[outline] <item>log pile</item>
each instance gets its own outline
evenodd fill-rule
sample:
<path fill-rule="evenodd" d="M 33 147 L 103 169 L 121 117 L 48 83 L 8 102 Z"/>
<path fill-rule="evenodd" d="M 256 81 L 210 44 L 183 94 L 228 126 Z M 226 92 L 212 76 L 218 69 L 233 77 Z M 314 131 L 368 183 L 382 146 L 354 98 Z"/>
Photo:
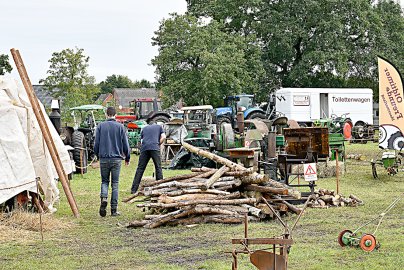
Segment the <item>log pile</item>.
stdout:
<path fill-rule="evenodd" d="M 344 197 L 340 194 L 338 194 L 333 190 L 322 189 L 320 188 L 319 190 L 315 191 L 315 198 L 313 201 L 309 202 L 308 207 L 317 208 L 340 207 L 348 206 L 355 207 L 361 205 L 363 205 L 363 201 L 354 195 L 351 194 L 349 197 Z"/>
<path fill-rule="evenodd" d="M 270 201 L 272 207 L 280 214 L 285 214 L 289 212 L 300 213 L 301 209 L 288 203 L 284 198 L 289 197 L 300 198 L 300 192 L 276 181 L 270 179 L 266 176 L 253 171 L 219 156 L 184 143 L 187 150 L 209 158 L 222 165 L 219 169 L 203 168 L 192 168 L 193 173 L 166 178 L 145 184 L 142 190 L 136 195 L 142 195 L 142 202 L 136 206 L 149 211 L 143 220 L 131 222 L 127 227 L 137 227 L 154 228 L 164 225 L 186 225 L 202 223 L 242 223 L 246 214 L 251 221 L 258 221 L 266 219 L 272 219 L 274 215 L 270 208 L 260 198 L 264 197 Z M 126 200 L 128 202 L 138 201 L 138 197 L 133 197 Z"/>

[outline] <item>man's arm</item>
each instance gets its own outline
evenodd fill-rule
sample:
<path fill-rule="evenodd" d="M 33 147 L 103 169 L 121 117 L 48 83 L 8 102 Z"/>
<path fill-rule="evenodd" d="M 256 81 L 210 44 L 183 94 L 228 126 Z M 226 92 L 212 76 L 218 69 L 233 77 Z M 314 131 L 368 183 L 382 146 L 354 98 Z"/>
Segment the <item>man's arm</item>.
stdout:
<path fill-rule="evenodd" d="M 99 152 L 100 136 L 100 125 L 98 125 L 96 129 L 95 136 L 94 148 L 94 152 L 97 157 L 99 157 Z"/>
<path fill-rule="evenodd" d="M 166 138 L 166 134 L 165 134 L 163 129 L 160 125 L 160 138 L 159 143 L 162 144 L 164 143 Z"/>
<path fill-rule="evenodd" d="M 123 149 L 125 157 L 125 162 L 128 163 L 129 163 L 130 159 L 130 150 L 131 150 L 129 145 L 127 133 L 123 127 L 122 125 L 122 130 L 123 134 L 122 139 Z"/>

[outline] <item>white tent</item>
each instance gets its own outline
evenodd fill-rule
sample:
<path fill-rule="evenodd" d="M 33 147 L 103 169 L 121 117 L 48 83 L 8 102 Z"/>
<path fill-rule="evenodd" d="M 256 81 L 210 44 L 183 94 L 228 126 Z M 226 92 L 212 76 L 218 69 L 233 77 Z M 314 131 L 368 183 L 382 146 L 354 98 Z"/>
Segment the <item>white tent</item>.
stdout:
<path fill-rule="evenodd" d="M 0 76 L 0 204 L 4 202 L 25 190 L 36 192 L 36 177 L 39 177 L 41 186 L 45 194 L 45 206 L 52 212 L 56 210 L 53 205 L 59 198 L 59 192 L 56 182 L 57 174 L 37 121 L 26 93 L 22 85 L 10 77 Z M 72 172 L 72 166 L 69 155 L 63 143 L 48 117 L 46 117 L 47 123 L 59 155 L 66 173 L 68 174 Z M 45 109 L 41 106 L 45 116 L 46 114 Z"/>

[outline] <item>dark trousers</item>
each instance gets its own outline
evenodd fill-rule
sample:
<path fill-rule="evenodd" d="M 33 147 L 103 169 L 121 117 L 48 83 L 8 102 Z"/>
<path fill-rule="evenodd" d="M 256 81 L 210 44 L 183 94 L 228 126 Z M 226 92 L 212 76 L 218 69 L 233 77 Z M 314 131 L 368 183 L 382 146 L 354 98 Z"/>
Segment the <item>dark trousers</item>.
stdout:
<path fill-rule="evenodd" d="M 143 175 L 148 163 L 150 159 L 152 159 L 155 167 L 156 179 L 157 180 L 163 179 L 163 176 L 161 162 L 161 158 L 160 151 L 156 150 L 147 150 L 141 152 L 138 165 L 131 189 L 131 193 L 135 193 L 138 189 Z"/>
<path fill-rule="evenodd" d="M 107 198 L 108 194 L 109 182 L 111 182 L 112 193 L 111 198 L 111 209 L 117 209 L 118 201 L 118 188 L 120 171 L 122 160 L 120 159 L 100 159 L 100 169 L 102 182 L 101 185 L 101 191 L 100 198 Z"/>

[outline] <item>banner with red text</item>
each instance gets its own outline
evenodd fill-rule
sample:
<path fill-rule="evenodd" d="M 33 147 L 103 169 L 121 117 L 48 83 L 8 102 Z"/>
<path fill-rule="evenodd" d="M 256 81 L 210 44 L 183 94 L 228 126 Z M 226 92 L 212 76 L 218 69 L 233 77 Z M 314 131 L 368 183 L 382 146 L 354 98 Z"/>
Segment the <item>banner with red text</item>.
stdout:
<path fill-rule="evenodd" d="M 379 147 L 385 149 L 404 150 L 404 138 L 403 134 L 404 130 L 404 102 L 403 83 L 399 72 L 393 65 L 386 60 L 379 57 L 378 60 L 379 82 Z"/>

